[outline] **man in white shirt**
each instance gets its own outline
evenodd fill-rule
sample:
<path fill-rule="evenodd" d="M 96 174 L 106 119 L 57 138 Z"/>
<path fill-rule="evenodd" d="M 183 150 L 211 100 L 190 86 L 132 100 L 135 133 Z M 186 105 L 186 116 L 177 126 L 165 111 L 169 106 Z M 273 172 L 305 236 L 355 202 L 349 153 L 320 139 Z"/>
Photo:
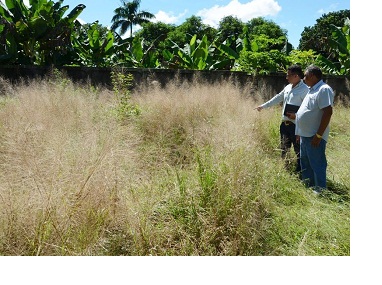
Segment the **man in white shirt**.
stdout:
<path fill-rule="evenodd" d="M 300 144 L 295 135 L 295 120 L 288 117 L 284 115 L 284 111 L 286 104 L 300 106 L 309 90 L 309 89 L 302 79 L 303 77 L 303 71 L 299 65 L 292 65 L 288 68 L 286 78 L 289 83 L 280 93 L 276 94 L 273 98 L 259 106 L 256 108 L 259 112 L 264 108 L 268 108 L 279 104 L 283 101 L 282 116 L 282 121 L 280 125 L 280 147 L 282 151 L 281 155 L 284 159 L 287 153 L 290 149 L 292 145 L 297 156 L 296 172 L 300 172 Z"/>
<path fill-rule="evenodd" d="M 316 194 L 321 193 L 326 187 L 326 172 L 327 166 L 326 153 L 326 145 L 329 135 L 329 123 L 333 112 L 334 96 L 334 92 L 330 86 L 323 82 L 322 77 L 322 72 L 319 67 L 312 65 L 306 69 L 304 76 L 304 81 L 310 88 L 308 93 L 296 114 L 288 113 L 289 118 L 295 119 L 296 125 L 296 135 L 300 137 L 300 148 L 301 170 L 302 178 L 308 187 L 313 187 Z"/>

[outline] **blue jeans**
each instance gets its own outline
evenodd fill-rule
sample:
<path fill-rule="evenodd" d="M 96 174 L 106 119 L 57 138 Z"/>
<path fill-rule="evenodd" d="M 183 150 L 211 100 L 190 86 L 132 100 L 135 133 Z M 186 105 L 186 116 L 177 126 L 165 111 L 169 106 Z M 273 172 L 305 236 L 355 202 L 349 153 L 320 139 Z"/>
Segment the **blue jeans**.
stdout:
<path fill-rule="evenodd" d="M 327 162 L 325 153 L 326 147 L 326 141 L 322 139 L 318 147 L 312 147 L 311 142 L 313 137 L 300 137 L 300 151 L 301 173 L 302 179 L 305 183 L 307 187 L 313 187 L 315 191 L 320 192 L 326 188 L 326 176 Z"/>

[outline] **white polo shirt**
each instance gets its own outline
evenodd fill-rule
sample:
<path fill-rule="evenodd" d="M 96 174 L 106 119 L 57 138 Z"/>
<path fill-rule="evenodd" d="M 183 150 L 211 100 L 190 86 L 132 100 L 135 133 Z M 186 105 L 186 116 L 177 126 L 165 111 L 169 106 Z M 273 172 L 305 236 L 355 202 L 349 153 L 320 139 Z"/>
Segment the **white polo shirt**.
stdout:
<path fill-rule="evenodd" d="M 296 121 L 290 119 L 283 114 L 284 112 L 285 105 L 288 103 L 289 104 L 300 106 L 309 90 L 309 87 L 302 81 L 304 80 L 300 80 L 300 82 L 293 88 L 292 89 L 292 84 L 288 84 L 283 90 L 268 101 L 262 104 L 261 107 L 266 108 L 273 106 L 282 102 L 283 102 L 282 115 L 282 120 L 285 121 L 290 121 L 294 122 Z"/>
<path fill-rule="evenodd" d="M 331 87 L 325 83 L 321 80 L 310 88 L 308 93 L 302 103 L 296 115 L 296 135 L 304 137 L 310 137 L 314 136 L 317 132 L 320 125 L 323 113 L 322 109 L 329 106 L 333 106 L 334 100 L 334 93 Z M 322 136 L 325 141 L 327 141 L 329 136 L 329 126 L 328 126 Z"/>

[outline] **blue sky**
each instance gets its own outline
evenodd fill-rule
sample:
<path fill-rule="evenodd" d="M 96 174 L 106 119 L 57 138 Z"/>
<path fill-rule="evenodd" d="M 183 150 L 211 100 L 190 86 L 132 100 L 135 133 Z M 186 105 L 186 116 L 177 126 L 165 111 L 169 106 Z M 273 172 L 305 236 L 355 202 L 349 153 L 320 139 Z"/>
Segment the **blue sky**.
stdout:
<path fill-rule="evenodd" d="M 304 27 L 313 26 L 316 22 L 323 14 L 344 9 L 350 9 L 350 0 L 321 0 L 317 1 L 297 0 L 233 0 L 198 0 L 190 1 L 168 0 L 141 0 L 140 10 L 148 11 L 156 16 L 156 21 L 160 21 L 177 25 L 181 24 L 188 18 L 193 15 L 200 16 L 205 23 L 215 27 L 224 16 L 233 15 L 245 22 L 256 17 L 264 17 L 269 20 L 273 20 L 277 24 L 288 31 L 288 36 L 289 40 L 296 49 L 298 45 L 300 37 Z M 64 0 L 63 5 L 69 5 L 70 10 L 79 4 L 84 4 L 86 7 L 79 17 L 83 21 L 89 23 L 99 20 L 100 24 L 107 26 L 111 26 L 111 20 L 114 14 L 113 10 L 121 5 L 121 0 Z"/>

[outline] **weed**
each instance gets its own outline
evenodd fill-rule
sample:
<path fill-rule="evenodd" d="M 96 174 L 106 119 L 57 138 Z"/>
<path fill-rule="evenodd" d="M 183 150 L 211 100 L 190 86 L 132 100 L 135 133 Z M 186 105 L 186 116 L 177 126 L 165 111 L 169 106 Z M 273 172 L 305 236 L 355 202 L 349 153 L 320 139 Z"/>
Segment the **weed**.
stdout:
<path fill-rule="evenodd" d="M 141 113 L 140 107 L 136 105 L 131 102 L 131 91 L 132 83 L 134 79 L 132 74 L 125 74 L 122 72 L 111 71 L 111 77 L 113 88 L 114 93 L 117 99 L 118 105 L 117 103 L 116 111 L 118 118 L 122 120 L 132 117 L 137 116 Z"/>

